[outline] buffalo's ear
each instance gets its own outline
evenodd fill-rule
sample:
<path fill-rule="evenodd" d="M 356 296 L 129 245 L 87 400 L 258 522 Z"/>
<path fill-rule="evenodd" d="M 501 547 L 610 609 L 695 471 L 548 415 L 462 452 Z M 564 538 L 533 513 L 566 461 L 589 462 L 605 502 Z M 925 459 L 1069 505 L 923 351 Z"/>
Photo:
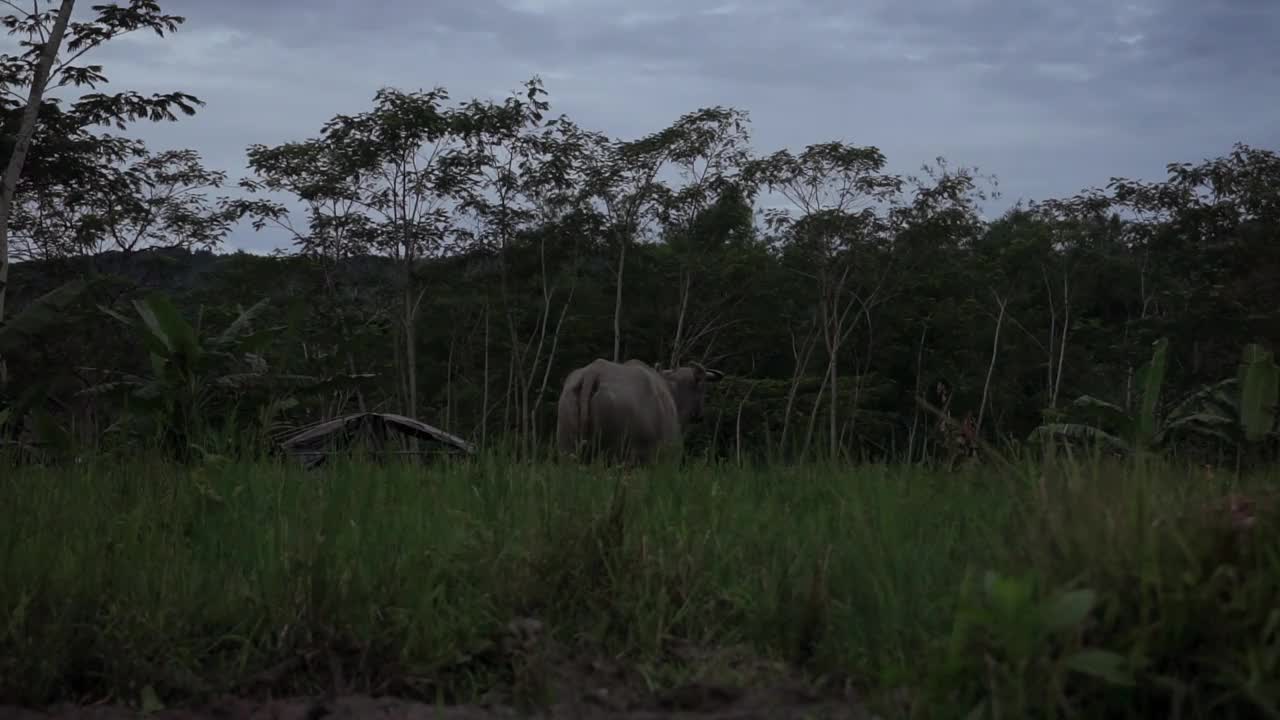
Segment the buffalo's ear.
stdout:
<path fill-rule="evenodd" d="M 705 369 L 705 378 L 707 382 L 718 382 L 724 378 L 724 374 L 720 371 L 712 369 Z"/>
<path fill-rule="evenodd" d="M 705 380 L 714 381 L 714 378 L 710 377 L 710 374 L 714 372 L 707 369 L 702 365 L 695 361 L 690 361 L 689 365 L 694 371 L 695 380 L 700 382 Z"/>

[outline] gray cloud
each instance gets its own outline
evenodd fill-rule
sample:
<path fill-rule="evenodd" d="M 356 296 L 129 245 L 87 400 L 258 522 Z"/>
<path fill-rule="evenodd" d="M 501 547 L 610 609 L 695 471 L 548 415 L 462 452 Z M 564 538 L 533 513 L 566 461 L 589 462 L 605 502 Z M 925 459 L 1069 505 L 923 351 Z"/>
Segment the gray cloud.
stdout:
<path fill-rule="evenodd" d="M 174 124 L 142 125 L 135 132 L 157 146 L 190 146 L 236 178 L 245 172 L 244 148 L 252 142 L 275 143 L 312 136 L 331 115 L 364 109 L 380 85 L 410 88 L 446 86 L 454 98 L 501 97 L 535 72 L 543 76 L 554 107 L 586 125 L 624 138 L 656 130 L 686 111 L 715 103 L 749 110 L 758 152 L 834 139 L 880 146 L 896 171 L 911 171 L 937 155 L 999 175 L 1004 198 L 987 209 L 998 211 L 1019 197 L 1045 198 L 1103 184 L 1112 176 L 1159 178 L 1166 163 L 1221 155 L 1237 140 L 1273 148 L 1280 142 L 1280 108 L 1270 97 L 1280 66 L 1273 39 L 1280 36 L 1280 5 L 1270 0 L 936 0 L 930 2 L 815 0 L 652 0 L 641 4 L 622 0 L 368 0 L 360 4 L 333 0 L 163 0 L 163 8 L 189 18 L 174 38 L 129 38 L 97 53 L 114 85 L 147 91 L 186 89 L 209 103 L 197 116 Z M 237 245 L 262 249 L 282 239 L 246 229 L 234 238 Z"/>

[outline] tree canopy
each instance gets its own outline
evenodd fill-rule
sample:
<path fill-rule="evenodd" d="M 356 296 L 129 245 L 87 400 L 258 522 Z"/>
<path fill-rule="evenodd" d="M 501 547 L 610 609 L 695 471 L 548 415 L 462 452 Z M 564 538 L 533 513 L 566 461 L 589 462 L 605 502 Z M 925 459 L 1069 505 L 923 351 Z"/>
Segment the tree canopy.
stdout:
<path fill-rule="evenodd" d="M 714 365 L 727 373 L 706 420 L 687 438 L 691 451 L 727 458 L 837 456 L 946 461 L 973 454 L 975 445 L 1099 439 L 1108 421 L 1116 452 L 1151 446 L 1208 457 L 1275 446 L 1274 414 L 1240 408 L 1273 406 L 1274 382 L 1261 378 L 1280 326 L 1280 155 L 1241 144 L 1203 163 L 1172 162 L 1163 181 L 1115 180 L 1072 196 L 1019 204 L 995 218 L 983 218 L 980 203 L 996 194 L 990 177 L 940 158 L 913 175 L 889 172 L 889 160 L 877 146 L 822 138 L 801 149 L 754 150 L 747 110 L 704 106 L 643 137 L 620 140 L 557 114 L 536 76 L 503 100 L 453 100 L 445 89 L 379 89 L 365 112 L 335 116 L 308 136 L 274 146 L 251 144 L 238 196 L 210 196 L 228 182 L 190 150 L 151 151 L 145 144 L 94 129 L 192 114 L 202 102 L 188 94 L 88 93 L 70 103 L 43 98 L 9 215 L 11 281 L 17 312 L 0 319 L 0 350 L 12 381 L 0 388 L 0 423 L 12 439 L 75 433 L 79 442 L 113 433 L 125 444 L 159 438 L 178 454 L 213 441 L 261 441 L 271 431 L 352 410 L 390 410 L 423 419 L 480 444 L 506 443 L 526 453 L 545 452 L 562 377 L 596 357 Z M 70 24 L 46 89 L 100 84 L 106 70 L 78 59 L 122 33 L 145 30 L 163 35 L 184 22 L 148 0 L 95 7 L 96 20 Z M 0 156 L 12 159 L 47 30 L 57 19 L 53 9 L 5 19 L 10 31 L 28 37 L 23 55 L 0 57 Z M 293 244 L 270 257 L 222 251 L 236 223 L 242 228 L 283 227 Z M 1203 390 L 1239 376 L 1241 393 L 1213 403 Z M 1247 433 L 1223 433 L 1233 411 L 1249 419 Z M 1122 420 L 1141 432 L 1114 430 Z"/>

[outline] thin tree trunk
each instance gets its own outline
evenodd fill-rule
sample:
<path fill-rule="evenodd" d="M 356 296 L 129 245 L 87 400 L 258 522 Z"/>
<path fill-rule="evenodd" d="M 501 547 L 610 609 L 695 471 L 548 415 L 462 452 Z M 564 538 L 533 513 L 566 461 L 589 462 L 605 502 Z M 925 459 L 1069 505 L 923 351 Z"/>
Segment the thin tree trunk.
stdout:
<path fill-rule="evenodd" d="M 818 330 L 816 322 L 806 339 L 803 351 L 797 352 L 794 346 L 794 335 L 793 339 L 793 356 L 796 362 L 791 383 L 788 392 L 787 402 L 785 407 L 784 418 L 778 447 L 785 452 L 790 420 L 799 385 L 807 369 L 812 352 L 816 346 L 818 337 Z"/>
<path fill-rule="evenodd" d="M 1126 413 L 1130 411 L 1132 407 L 1133 379 L 1134 369 L 1131 364 L 1126 367 L 1123 406 Z M 1122 346 L 1126 348 L 1129 338 L 1129 329 L 1132 322 L 1132 317 L 1126 310 L 1126 318 L 1125 327 L 1122 336 Z"/>
<path fill-rule="evenodd" d="M 354 391 L 357 399 L 357 405 L 361 413 L 368 411 L 364 394 L 360 388 L 356 387 Z M 356 365 L 353 353 L 348 348 L 347 353 L 347 360 L 350 375 L 354 378 L 357 374 Z"/>
<path fill-rule="evenodd" d="M 404 326 L 404 351 L 405 363 L 404 374 L 405 402 L 404 411 L 407 416 L 416 417 L 416 368 L 414 306 L 412 295 L 412 287 L 407 283 L 404 298 L 405 303 L 403 320 Z"/>
<path fill-rule="evenodd" d="M 741 434 L 741 423 L 743 410 L 746 404 L 759 381 L 757 380 L 752 382 L 739 405 L 736 416 L 735 427 L 735 450 L 736 462 L 739 467 L 742 465 Z"/>
<path fill-rule="evenodd" d="M 824 297 L 826 318 L 824 335 L 828 351 L 828 366 L 830 403 L 829 412 L 829 456 L 834 463 L 839 451 L 840 439 L 838 423 L 838 365 L 839 353 L 844 341 L 852 330 L 853 326 L 845 327 L 847 316 L 856 298 L 851 299 L 842 310 L 839 303 L 850 269 L 847 265 L 829 297 Z"/>
<path fill-rule="evenodd" d="M 563 324 L 575 294 L 577 279 L 575 275 L 574 282 L 571 286 L 552 335 L 552 342 L 544 368 L 541 383 L 537 395 L 539 402 L 546 392 L 549 383 L 550 373 L 558 347 L 558 342 Z"/>
<path fill-rule="evenodd" d="M 537 344 L 534 348 L 532 361 L 527 376 L 522 383 L 522 398 L 523 412 L 522 419 L 524 445 L 531 455 L 535 451 L 537 443 L 537 408 L 541 401 L 542 387 L 536 396 L 530 398 L 542 359 L 542 351 L 547 339 L 548 325 L 551 314 L 552 302 L 557 288 L 553 285 L 549 285 L 545 249 L 546 245 L 544 237 L 539 246 L 542 304 L 539 316 Z"/>
<path fill-rule="evenodd" d="M 621 324 L 620 320 L 622 308 L 624 272 L 628 240 L 622 237 L 619 255 L 619 263 L 615 281 L 615 302 L 613 323 L 614 335 L 613 362 L 621 362 L 620 356 L 621 350 Z"/>
<path fill-rule="evenodd" d="M 1055 407 L 1060 392 L 1065 355 L 1065 351 L 1070 320 L 1070 300 L 1067 271 L 1064 267 L 1063 278 L 1064 313 L 1061 337 L 1058 348 L 1059 354 L 1057 365 L 1057 372 L 1052 391 L 1052 400 Z"/>
<path fill-rule="evenodd" d="M 804 443 L 800 455 L 800 460 L 804 461 L 807 457 L 808 452 L 812 439 L 816 424 L 816 419 L 822 398 L 827 386 L 830 377 L 828 373 L 824 373 L 822 382 L 815 396 L 814 405 L 810 413 Z"/>
<path fill-rule="evenodd" d="M 858 324 L 856 318 L 866 316 L 868 325 L 866 355 L 866 361 L 860 368 L 857 362 L 853 363 L 858 374 L 855 376 L 850 420 L 846 427 L 852 440 L 856 427 L 858 410 L 865 376 L 869 371 L 874 348 L 874 339 L 873 326 L 870 314 L 870 309 L 866 304 L 862 304 L 862 313 L 855 317 L 855 322 L 845 329 L 841 339 L 841 346 Z M 843 448 L 844 430 L 841 430 L 841 444 Z M 847 311 L 841 317 L 847 317 Z"/>
<path fill-rule="evenodd" d="M 1057 333 L 1056 329 L 1057 315 L 1051 283 L 1046 270 L 1042 263 L 1041 270 L 1046 289 L 1046 298 L 1050 315 L 1049 344 L 1047 351 L 1048 360 L 1047 364 L 1046 385 L 1050 409 L 1056 409 L 1056 399 L 1054 391 L 1055 363 L 1055 344 L 1057 340 Z"/>
<path fill-rule="evenodd" d="M 35 129 L 35 125 L 54 61 L 60 48 L 74 5 L 74 0 L 63 0 L 49 36 L 44 45 L 30 87 L 27 104 L 22 116 L 14 147 L 0 184 L 0 322 L 4 321 L 9 273 L 9 222 L 19 180 Z M 0 358 L 0 385 L 7 383 L 7 374 L 3 358 Z"/>
<path fill-rule="evenodd" d="M 1140 315 L 1140 320 L 1145 320 L 1149 315 L 1153 298 L 1147 293 L 1146 270 L 1147 256 L 1143 256 L 1143 264 L 1139 270 L 1139 298 L 1141 302 Z M 1127 369 L 1125 400 L 1125 411 L 1131 410 L 1133 403 L 1135 368 L 1131 363 Z M 1125 335 L 1126 344 L 1128 339 L 1128 324 L 1126 324 Z"/>
<path fill-rule="evenodd" d="M 509 260 L 510 244 L 504 232 L 499 260 L 501 269 L 500 278 L 500 298 L 505 311 L 509 341 L 509 361 L 507 389 L 504 401 L 503 430 L 504 437 L 509 437 L 514 425 L 515 437 L 514 449 L 518 456 L 522 450 L 526 432 L 524 365 L 531 344 L 521 342 L 515 316 L 514 304 L 511 300 L 509 269 Z"/>
<path fill-rule="evenodd" d="M 504 393 L 504 404 L 502 430 L 504 437 L 508 437 L 511 429 L 511 418 L 514 390 L 517 383 L 516 360 L 516 352 L 515 348 L 511 348 L 509 354 L 509 360 L 507 376 L 507 384 Z"/>
<path fill-rule="evenodd" d="M 678 308 L 677 325 L 671 351 L 669 367 L 674 368 L 678 367 L 682 352 L 683 335 L 690 296 L 691 274 L 682 270 L 681 275 Z"/>
<path fill-rule="evenodd" d="M 824 330 L 824 339 L 828 354 L 827 377 L 826 382 L 830 396 L 829 413 L 829 455 L 833 462 L 836 456 L 839 439 L 837 434 L 838 412 L 838 357 L 840 342 L 840 318 L 838 306 L 838 299 L 844 277 L 829 297 L 825 293 L 823 298 Z"/>
<path fill-rule="evenodd" d="M 988 400 L 991 380 L 997 360 L 1000 334 L 1006 310 L 1007 302 L 993 293 L 999 308 L 993 342 L 991 358 L 983 388 L 981 403 L 975 427 L 975 435 L 980 433 Z"/>
<path fill-rule="evenodd" d="M 838 349 L 833 349 L 829 361 L 829 391 L 830 395 L 829 414 L 829 458 L 834 462 L 838 452 L 839 442 L 838 431 L 838 380 L 837 355 Z"/>
<path fill-rule="evenodd" d="M 487 300 L 484 307 L 484 341 L 483 364 L 483 383 L 480 425 L 481 447 L 487 447 L 487 420 L 489 412 L 490 374 L 490 309 Z"/>
<path fill-rule="evenodd" d="M 412 266 L 407 264 L 406 290 L 405 329 L 405 350 L 406 406 L 405 415 L 417 419 L 419 410 L 418 401 L 416 329 L 416 321 L 422 300 L 425 295 L 426 287 L 419 291 L 416 298 L 413 297 Z M 408 441 L 408 449 L 415 454 L 420 450 L 421 444 L 418 438 L 412 436 Z"/>
<path fill-rule="evenodd" d="M 917 362 L 914 397 L 921 397 L 922 371 L 922 361 L 928 327 L 927 322 L 923 324 L 917 352 Z M 913 403 L 914 408 L 912 424 L 909 433 L 907 455 L 908 462 L 914 462 L 915 444 L 916 435 L 920 414 L 919 403 Z"/>
<path fill-rule="evenodd" d="M 354 377 L 357 373 L 357 367 L 354 354 L 351 350 L 351 332 L 345 315 L 341 310 L 341 301 L 338 295 L 336 281 L 331 270 L 327 265 L 328 259 L 321 254 L 317 261 L 320 263 L 324 286 L 327 291 L 336 311 L 340 338 L 344 347 L 349 373 Z M 357 387 L 355 390 L 358 406 L 361 412 L 368 412 L 364 392 Z M 335 256 L 334 262 L 335 266 L 338 260 Z"/>
<path fill-rule="evenodd" d="M 405 367 L 404 338 L 405 329 L 403 319 L 403 306 L 397 311 L 400 315 L 392 328 L 391 348 L 396 380 L 395 408 L 402 412 L 407 402 L 407 380 Z"/>
<path fill-rule="evenodd" d="M 451 331 L 446 364 L 445 401 L 444 426 L 446 430 L 452 427 L 453 393 L 452 389 L 453 371 L 453 365 L 455 353 L 456 337 Z"/>

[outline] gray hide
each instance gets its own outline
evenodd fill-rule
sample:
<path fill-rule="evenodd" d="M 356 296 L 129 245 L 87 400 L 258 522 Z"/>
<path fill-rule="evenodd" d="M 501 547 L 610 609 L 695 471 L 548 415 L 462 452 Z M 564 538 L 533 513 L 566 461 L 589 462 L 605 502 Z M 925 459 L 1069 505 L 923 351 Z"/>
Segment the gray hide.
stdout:
<path fill-rule="evenodd" d="M 652 463 L 663 450 L 678 450 L 682 444 L 682 432 L 688 425 L 701 419 L 708 385 L 723 378 L 722 373 L 695 365 L 668 370 L 657 370 L 635 359 L 620 364 L 598 358 L 589 364 L 571 371 L 565 380 L 558 404 L 557 445 L 560 452 L 587 457 L 598 449 L 613 457 L 633 463 Z"/>

